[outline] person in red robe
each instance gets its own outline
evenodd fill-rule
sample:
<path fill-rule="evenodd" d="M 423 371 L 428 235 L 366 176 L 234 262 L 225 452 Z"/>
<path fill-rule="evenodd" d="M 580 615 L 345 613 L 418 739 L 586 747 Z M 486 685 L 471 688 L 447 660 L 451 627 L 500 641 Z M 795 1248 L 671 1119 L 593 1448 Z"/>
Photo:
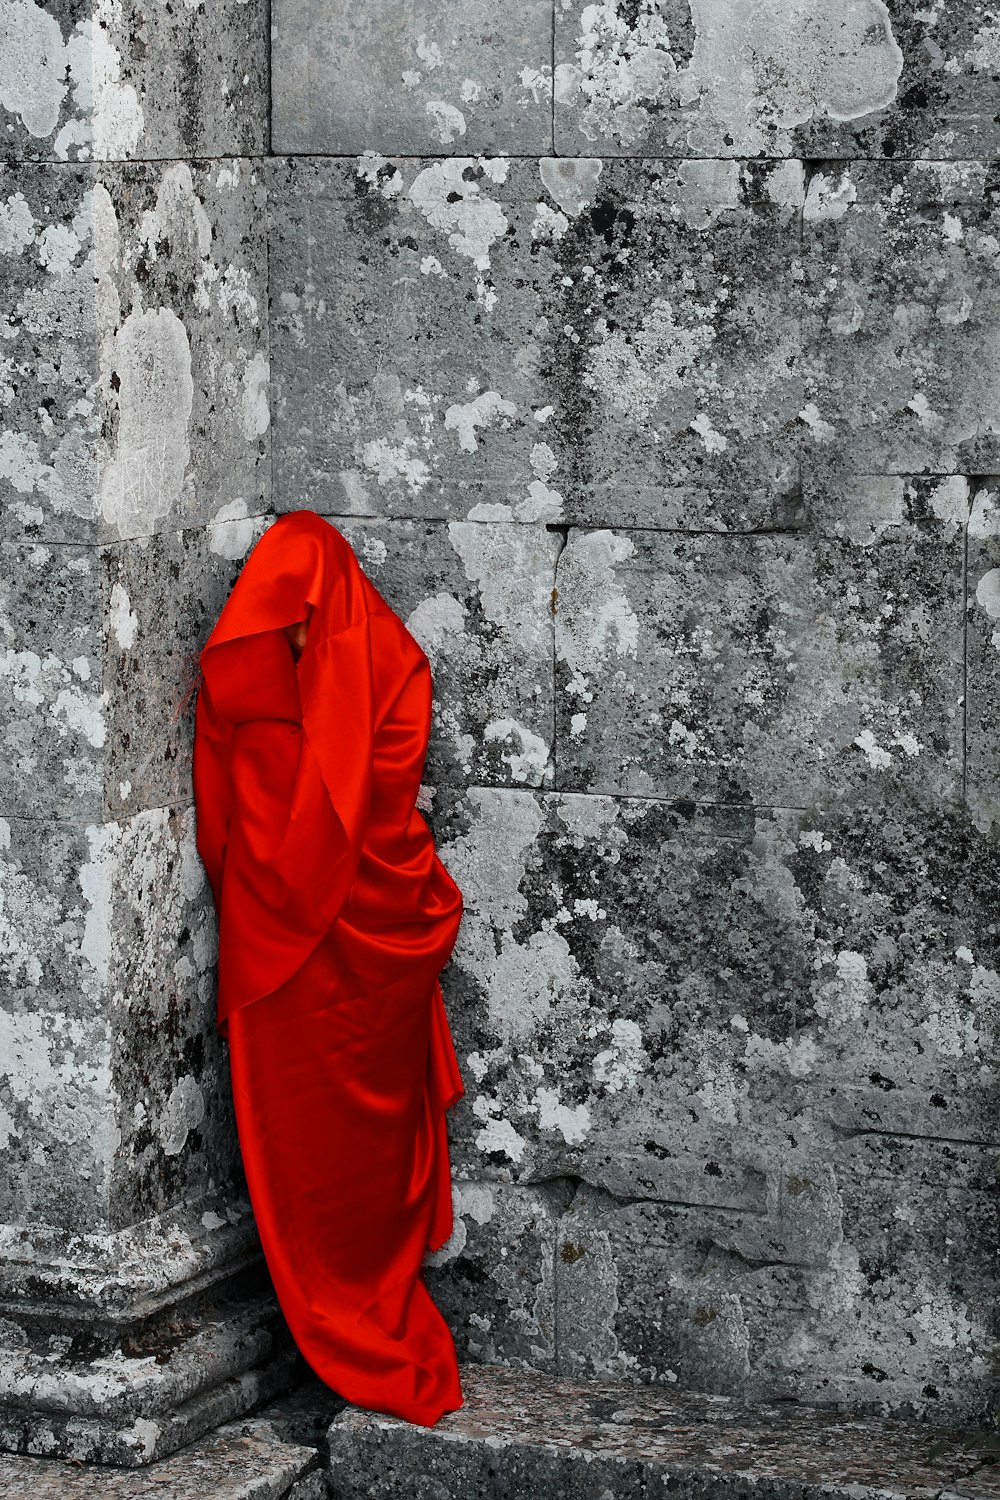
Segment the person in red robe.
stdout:
<path fill-rule="evenodd" d="M 219 922 L 217 1027 L 228 1044 L 236 1122 L 252 1207 L 278 1300 L 299 1349 L 315 1373 L 350 1402 L 426 1425 L 463 1404 L 454 1339 L 421 1276 L 422 1257 L 451 1237 L 453 1221 L 446 1111 L 465 1093 L 437 977 L 452 952 L 462 914 L 462 896 L 437 855 L 430 830 L 416 807 L 429 736 L 432 686 L 428 658 L 363 572 L 345 537 L 315 511 L 300 510 L 275 519 L 254 546 L 201 653 L 193 764 L 197 847 L 211 885 Z"/>

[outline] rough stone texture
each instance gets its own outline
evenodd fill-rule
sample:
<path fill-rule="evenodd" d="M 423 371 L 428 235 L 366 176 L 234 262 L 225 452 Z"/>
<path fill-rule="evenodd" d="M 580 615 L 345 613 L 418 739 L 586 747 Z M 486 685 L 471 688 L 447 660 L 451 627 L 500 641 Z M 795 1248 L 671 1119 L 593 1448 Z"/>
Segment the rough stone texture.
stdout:
<path fill-rule="evenodd" d="M 465 1405 L 426 1430 L 376 1413 L 352 1409 L 339 1416 L 330 1429 L 330 1476 L 342 1500 L 394 1500 L 405 1493 L 417 1500 L 505 1500 L 506 1496 L 548 1494 L 563 1500 L 627 1500 L 683 1494 L 713 1500 L 745 1496 L 788 1497 L 934 1497 L 954 1485 L 973 1494 L 983 1466 L 963 1448 L 962 1433 L 925 1425 L 854 1419 L 829 1411 L 787 1405 L 742 1406 L 723 1397 L 637 1388 L 621 1383 L 582 1384 L 488 1365 L 463 1368 Z"/>
<path fill-rule="evenodd" d="M 968 652 L 968 801 L 974 817 L 984 832 L 1000 820 L 1000 736 L 997 729 L 1000 698 L 1000 503 L 1000 480 L 992 478 L 979 485 L 972 498 L 968 530 L 968 587 L 967 610 Z"/>
<path fill-rule="evenodd" d="M 484 150 L 518 154 L 543 151 L 551 146 L 552 36 L 551 0 L 524 0 L 515 8 L 499 8 L 489 0 L 467 0 L 446 10 L 422 0 L 370 0 L 361 10 L 344 0 L 331 0 L 318 9 L 305 0 L 274 0 L 273 9 L 272 147 L 279 152 L 356 153 L 378 141 L 381 150 L 415 153 Z"/>
<path fill-rule="evenodd" d="M 995 11 L 983 0 L 967 0 L 960 6 L 912 6 L 891 0 L 834 0 L 820 7 L 782 0 L 764 4 L 734 4 L 729 0 L 615 0 L 590 5 L 579 0 L 555 0 L 555 143 L 559 154 L 648 155 L 822 157 L 988 157 L 996 154 L 999 33 Z"/>
<path fill-rule="evenodd" d="M 981 836 L 958 804 L 915 796 L 902 780 L 824 810 L 771 809 L 480 788 L 435 792 L 432 815 L 444 856 L 468 903 L 446 990 L 467 1092 L 451 1117 L 460 1225 L 437 1259 L 460 1309 L 469 1262 L 473 1215 L 522 1259 L 520 1213 L 478 1186 L 482 1179 L 530 1184 L 557 1177 L 579 1190 L 567 1217 L 555 1213 L 556 1366 L 738 1393 L 842 1401 L 857 1408 L 978 1419 L 995 1409 L 997 1229 L 990 1185 L 1000 1158 L 994 1052 L 1000 988 L 1000 946 L 995 919 L 1000 847 Z M 523 1360 L 523 1291 L 505 1324 L 491 1285 L 483 1292 L 490 1347 Z M 549 1365 L 545 1344 L 530 1362 Z"/>
<path fill-rule="evenodd" d="M 795 523 L 799 518 L 800 407 L 798 292 L 803 173 L 799 163 L 534 161 L 502 159 L 390 160 L 368 151 L 356 160 L 279 160 L 273 169 L 271 247 L 277 504 L 284 510 L 306 505 L 331 515 L 387 515 L 740 530 Z"/>
<path fill-rule="evenodd" d="M 293 1383 L 302 1364 L 265 1279 L 257 1270 L 239 1294 L 204 1297 L 127 1328 L 97 1321 L 82 1330 L 71 1325 L 26 1333 L 6 1323 L 0 1382 L 0 1439 L 4 1448 L 26 1455 L 62 1455 L 76 1460 L 134 1467 L 152 1462 Z"/>
<path fill-rule="evenodd" d="M 555 1252 L 558 1217 L 569 1196 L 559 1182 L 526 1188 L 496 1181 L 465 1181 L 458 1177 L 452 1191 L 456 1230 L 443 1248 L 425 1255 L 425 1278 L 455 1337 L 460 1357 L 482 1362 L 507 1360 L 526 1368 L 556 1370 Z"/>
<path fill-rule="evenodd" d="M 0 4 L 0 110 L 5 130 L 0 177 L 0 724 L 0 985 L 0 1139 L 9 1165 L 0 1192 L 0 1448 L 128 1465 L 148 1463 L 289 1384 L 296 1356 L 272 1300 L 241 1172 L 225 1052 L 214 1026 L 215 916 L 196 848 L 190 777 L 195 657 L 270 506 L 265 192 L 260 155 L 265 142 L 266 8 L 259 0 L 146 8 L 127 0 L 40 7 L 30 0 Z"/>
<path fill-rule="evenodd" d="M 918 473 L 993 473 L 1000 467 L 1000 365 L 995 334 L 1000 308 L 995 271 L 1000 173 L 994 163 L 966 162 L 852 162 L 816 171 L 810 181 L 803 215 L 803 259 L 807 290 L 802 332 L 807 400 L 800 414 L 804 429 L 803 466 L 812 485 L 829 469 L 883 475 Z"/>
<path fill-rule="evenodd" d="M 5 289 L 0 370 L 0 490 L 5 534 L 40 541 L 108 542 L 260 513 L 268 501 L 266 273 L 263 219 L 264 191 L 260 163 L 227 158 L 203 164 L 18 165 L 0 169 L 0 261 Z"/>
<path fill-rule="evenodd" d="M 315 1460 L 310 1447 L 294 1445 L 276 1436 L 267 1420 L 229 1423 L 140 1472 L 99 1468 L 88 1463 L 72 1464 L 39 1458 L 30 1460 L 0 1457 L 0 1489 L 6 1500 L 138 1500 L 157 1495 L 164 1500 L 283 1500 L 287 1496 L 308 1495 L 308 1491 L 290 1488 Z"/>
<path fill-rule="evenodd" d="M 14 818 L 0 820 L 4 890 L 2 965 L 6 982 L 0 1086 L 0 1106 L 8 1163 L 0 1209 L 9 1222 L 52 1224 L 80 1232 L 121 1228 L 195 1194 L 209 1192 L 239 1167 L 223 1047 L 214 1030 L 215 921 L 208 884 L 196 852 L 192 809 L 156 808 L 119 822 L 83 826 Z"/>
<path fill-rule="evenodd" d="M 916 788 L 947 798 L 961 789 L 963 717 L 963 571 L 967 484 L 917 485 L 909 516 L 902 510 L 869 547 L 816 536 L 673 537 L 654 532 L 571 531 L 557 573 L 558 762 L 561 784 L 597 791 L 775 805 L 829 804 L 856 790 L 876 799 L 890 768 L 893 790 Z"/>
<path fill-rule="evenodd" d="M 553 645 L 551 598 L 560 539 L 547 531 L 511 524 L 388 522 L 362 523 L 351 519 L 341 526 L 374 583 L 391 601 L 429 657 L 434 675 L 433 725 L 426 774 L 433 783 L 500 782 L 537 786 L 551 783 L 554 703 L 551 668 Z"/>
<path fill-rule="evenodd" d="M 0 118 L 4 153 L 17 158 L 59 161 L 123 160 L 260 153 L 265 147 L 267 100 L 267 6 L 263 0 L 214 0 L 214 4 L 154 5 L 134 0 L 5 0 L 0 7 Z"/>

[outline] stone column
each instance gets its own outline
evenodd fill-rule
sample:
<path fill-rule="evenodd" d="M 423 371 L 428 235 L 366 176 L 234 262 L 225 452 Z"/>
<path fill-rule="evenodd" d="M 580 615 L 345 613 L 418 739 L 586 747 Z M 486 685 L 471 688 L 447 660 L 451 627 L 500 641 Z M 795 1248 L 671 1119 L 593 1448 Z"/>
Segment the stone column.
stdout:
<path fill-rule="evenodd" d="M 169 7 L 99 0 L 90 5 L 1 0 L 0 99 L 6 157 L 0 169 L 0 402 L 2 772 L 0 776 L 0 1124 L 0 1447 L 130 1465 L 157 1458 L 280 1387 L 297 1360 L 272 1297 L 242 1180 L 224 1048 L 214 1029 L 215 914 L 195 845 L 190 772 L 195 658 L 270 501 L 263 154 L 267 116 L 267 8 L 263 0 Z"/>

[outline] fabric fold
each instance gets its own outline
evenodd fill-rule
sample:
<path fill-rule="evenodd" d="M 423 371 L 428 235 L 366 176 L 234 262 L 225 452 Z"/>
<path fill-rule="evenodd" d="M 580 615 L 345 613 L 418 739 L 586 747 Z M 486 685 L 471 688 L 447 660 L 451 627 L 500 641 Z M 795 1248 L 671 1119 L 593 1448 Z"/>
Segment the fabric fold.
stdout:
<path fill-rule="evenodd" d="M 426 1424 L 463 1404 L 453 1337 L 421 1278 L 422 1255 L 445 1243 L 454 1228 L 446 1113 L 465 1092 L 438 977 L 456 941 L 463 901 L 416 806 L 430 729 L 432 679 L 425 654 L 362 571 L 347 541 L 329 522 L 308 509 L 277 518 L 253 548 L 201 653 L 202 679 L 195 715 L 194 784 L 198 846 L 219 915 L 217 1025 L 229 1045 L 234 1104 L 247 1183 L 275 1290 L 298 1346 L 316 1372 L 349 1400 Z M 297 661 L 285 628 L 306 621 L 306 644 Z"/>

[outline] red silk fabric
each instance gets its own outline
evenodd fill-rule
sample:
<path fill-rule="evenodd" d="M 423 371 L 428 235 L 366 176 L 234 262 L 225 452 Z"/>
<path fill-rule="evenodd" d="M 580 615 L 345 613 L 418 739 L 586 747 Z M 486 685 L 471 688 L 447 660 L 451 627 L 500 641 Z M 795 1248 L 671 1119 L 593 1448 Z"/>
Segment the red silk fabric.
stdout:
<path fill-rule="evenodd" d="M 242 1159 L 262 1245 L 282 1310 L 302 1355 L 323 1380 L 351 1402 L 427 1425 L 463 1404 L 454 1339 L 421 1278 L 423 1252 L 439 1248 L 452 1232 L 451 1174 L 445 1113 L 464 1091 L 437 977 L 456 941 L 463 899 L 435 852 L 431 833 L 415 806 L 427 748 L 431 709 L 431 669 L 419 646 L 363 573 L 348 543 L 331 524 L 308 509 L 278 517 L 253 548 L 201 654 L 202 680 L 196 707 L 194 767 L 197 843 L 219 913 L 218 1028 L 227 1041 Z M 307 618 L 307 641 L 297 662 L 284 627 Z"/>

